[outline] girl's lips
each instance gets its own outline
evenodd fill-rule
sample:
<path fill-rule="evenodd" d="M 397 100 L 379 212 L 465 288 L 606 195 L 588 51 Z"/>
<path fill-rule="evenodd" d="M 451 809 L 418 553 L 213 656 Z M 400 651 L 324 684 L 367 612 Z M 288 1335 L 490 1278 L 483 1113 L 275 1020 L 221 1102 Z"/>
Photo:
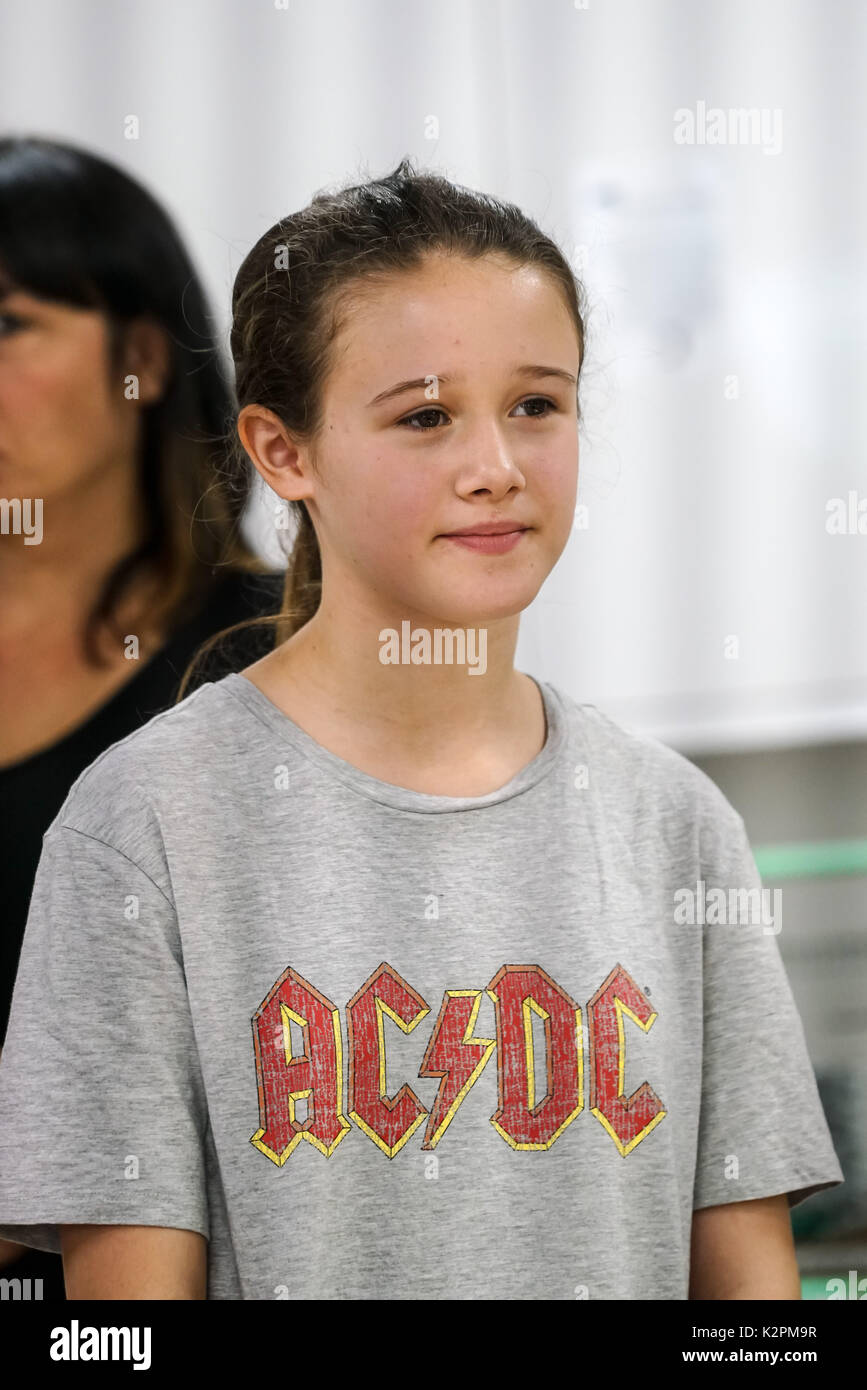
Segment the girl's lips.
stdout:
<path fill-rule="evenodd" d="M 516 547 L 526 530 L 519 530 L 496 534 L 446 535 L 442 538 L 480 553 L 491 554 L 505 553 Z"/>

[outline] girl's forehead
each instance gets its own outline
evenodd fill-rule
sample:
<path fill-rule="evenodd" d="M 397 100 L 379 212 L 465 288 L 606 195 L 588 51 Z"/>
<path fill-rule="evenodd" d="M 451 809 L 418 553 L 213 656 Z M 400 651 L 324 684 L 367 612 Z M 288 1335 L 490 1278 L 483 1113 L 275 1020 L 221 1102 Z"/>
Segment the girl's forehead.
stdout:
<path fill-rule="evenodd" d="M 472 259 L 460 256 L 428 258 L 418 266 L 383 277 L 369 287 L 369 296 L 362 293 L 360 302 L 374 304 L 414 297 L 446 297 L 458 294 L 469 298 L 485 296 L 493 291 L 504 296 L 556 292 L 548 276 L 536 265 L 518 265 L 492 255 Z"/>
<path fill-rule="evenodd" d="M 549 343 L 555 333 L 570 340 L 576 335 L 569 311 L 557 287 L 532 267 L 528 267 L 526 278 L 504 273 L 496 266 L 492 275 L 472 264 L 457 274 L 406 275 L 389 281 L 374 291 L 367 285 L 358 299 L 348 305 L 340 329 L 340 353 L 346 357 L 365 357 L 369 364 L 371 339 L 375 338 L 377 358 L 415 346 L 422 339 L 441 350 L 450 344 L 472 354 L 474 344 L 485 340 L 499 344 L 505 354 L 517 332 L 535 334 Z"/>

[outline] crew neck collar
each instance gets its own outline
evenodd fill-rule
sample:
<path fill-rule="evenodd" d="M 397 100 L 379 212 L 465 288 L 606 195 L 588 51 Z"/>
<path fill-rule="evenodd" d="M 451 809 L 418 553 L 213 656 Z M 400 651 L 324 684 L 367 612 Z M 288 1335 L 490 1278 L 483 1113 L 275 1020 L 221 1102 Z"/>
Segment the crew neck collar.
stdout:
<path fill-rule="evenodd" d="M 547 727 L 546 741 L 539 753 L 506 784 L 481 797 L 457 797 L 428 794 L 377 779 L 324 747 L 298 725 L 252 682 L 239 673 L 232 673 L 213 684 L 215 688 L 242 702 L 250 712 L 272 731 L 329 775 L 336 778 L 360 794 L 398 810 L 420 813 L 449 813 L 480 809 L 499 804 L 529 790 L 550 773 L 557 760 L 564 741 L 565 722 L 562 701 L 556 689 L 546 682 L 531 677 L 539 689 L 544 703 Z"/>

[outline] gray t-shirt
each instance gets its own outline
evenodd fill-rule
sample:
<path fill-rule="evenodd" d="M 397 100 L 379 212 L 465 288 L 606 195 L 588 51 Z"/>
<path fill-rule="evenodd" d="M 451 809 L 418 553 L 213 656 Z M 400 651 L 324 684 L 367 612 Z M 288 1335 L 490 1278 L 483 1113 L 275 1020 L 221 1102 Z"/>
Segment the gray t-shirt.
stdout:
<path fill-rule="evenodd" d="M 504 787 L 476 799 L 423 794 L 375 779 L 322 747 L 240 673 L 209 684 L 104 751 L 77 780 L 44 838 L 0 1069 L 0 1235 L 57 1252 L 61 1223 L 141 1224 L 192 1229 L 208 1237 L 208 1299 L 686 1299 L 694 1209 L 788 1192 L 791 1205 L 842 1180 L 769 910 L 757 921 L 736 893 L 762 888 L 741 818 L 711 780 L 680 754 L 540 681 L 549 726 L 543 750 Z"/>

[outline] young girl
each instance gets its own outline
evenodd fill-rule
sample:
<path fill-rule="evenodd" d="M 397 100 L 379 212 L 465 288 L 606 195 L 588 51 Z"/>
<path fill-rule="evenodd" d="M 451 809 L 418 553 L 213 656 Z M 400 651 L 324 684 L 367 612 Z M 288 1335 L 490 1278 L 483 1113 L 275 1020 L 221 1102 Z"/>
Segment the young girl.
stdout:
<path fill-rule="evenodd" d="M 0 1074 L 0 1236 L 63 1252 L 69 1296 L 200 1299 L 570 1299 L 799 1298 L 789 1207 L 842 1180 L 776 938 L 777 926 L 755 911 L 761 885 L 740 814 L 689 760 L 513 666 L 519 619 L 567 545 L 576 502 L 583 297 L 561 252 L 520 210 L 402 164 L 389 177 L 316 199 L 262 236 L 236 277 L 233 336 L 242 448 L 298 525 L 276 649 L 251 666 L 209 683 L 107 750 L 79 777 L 44 839 Z"/>

